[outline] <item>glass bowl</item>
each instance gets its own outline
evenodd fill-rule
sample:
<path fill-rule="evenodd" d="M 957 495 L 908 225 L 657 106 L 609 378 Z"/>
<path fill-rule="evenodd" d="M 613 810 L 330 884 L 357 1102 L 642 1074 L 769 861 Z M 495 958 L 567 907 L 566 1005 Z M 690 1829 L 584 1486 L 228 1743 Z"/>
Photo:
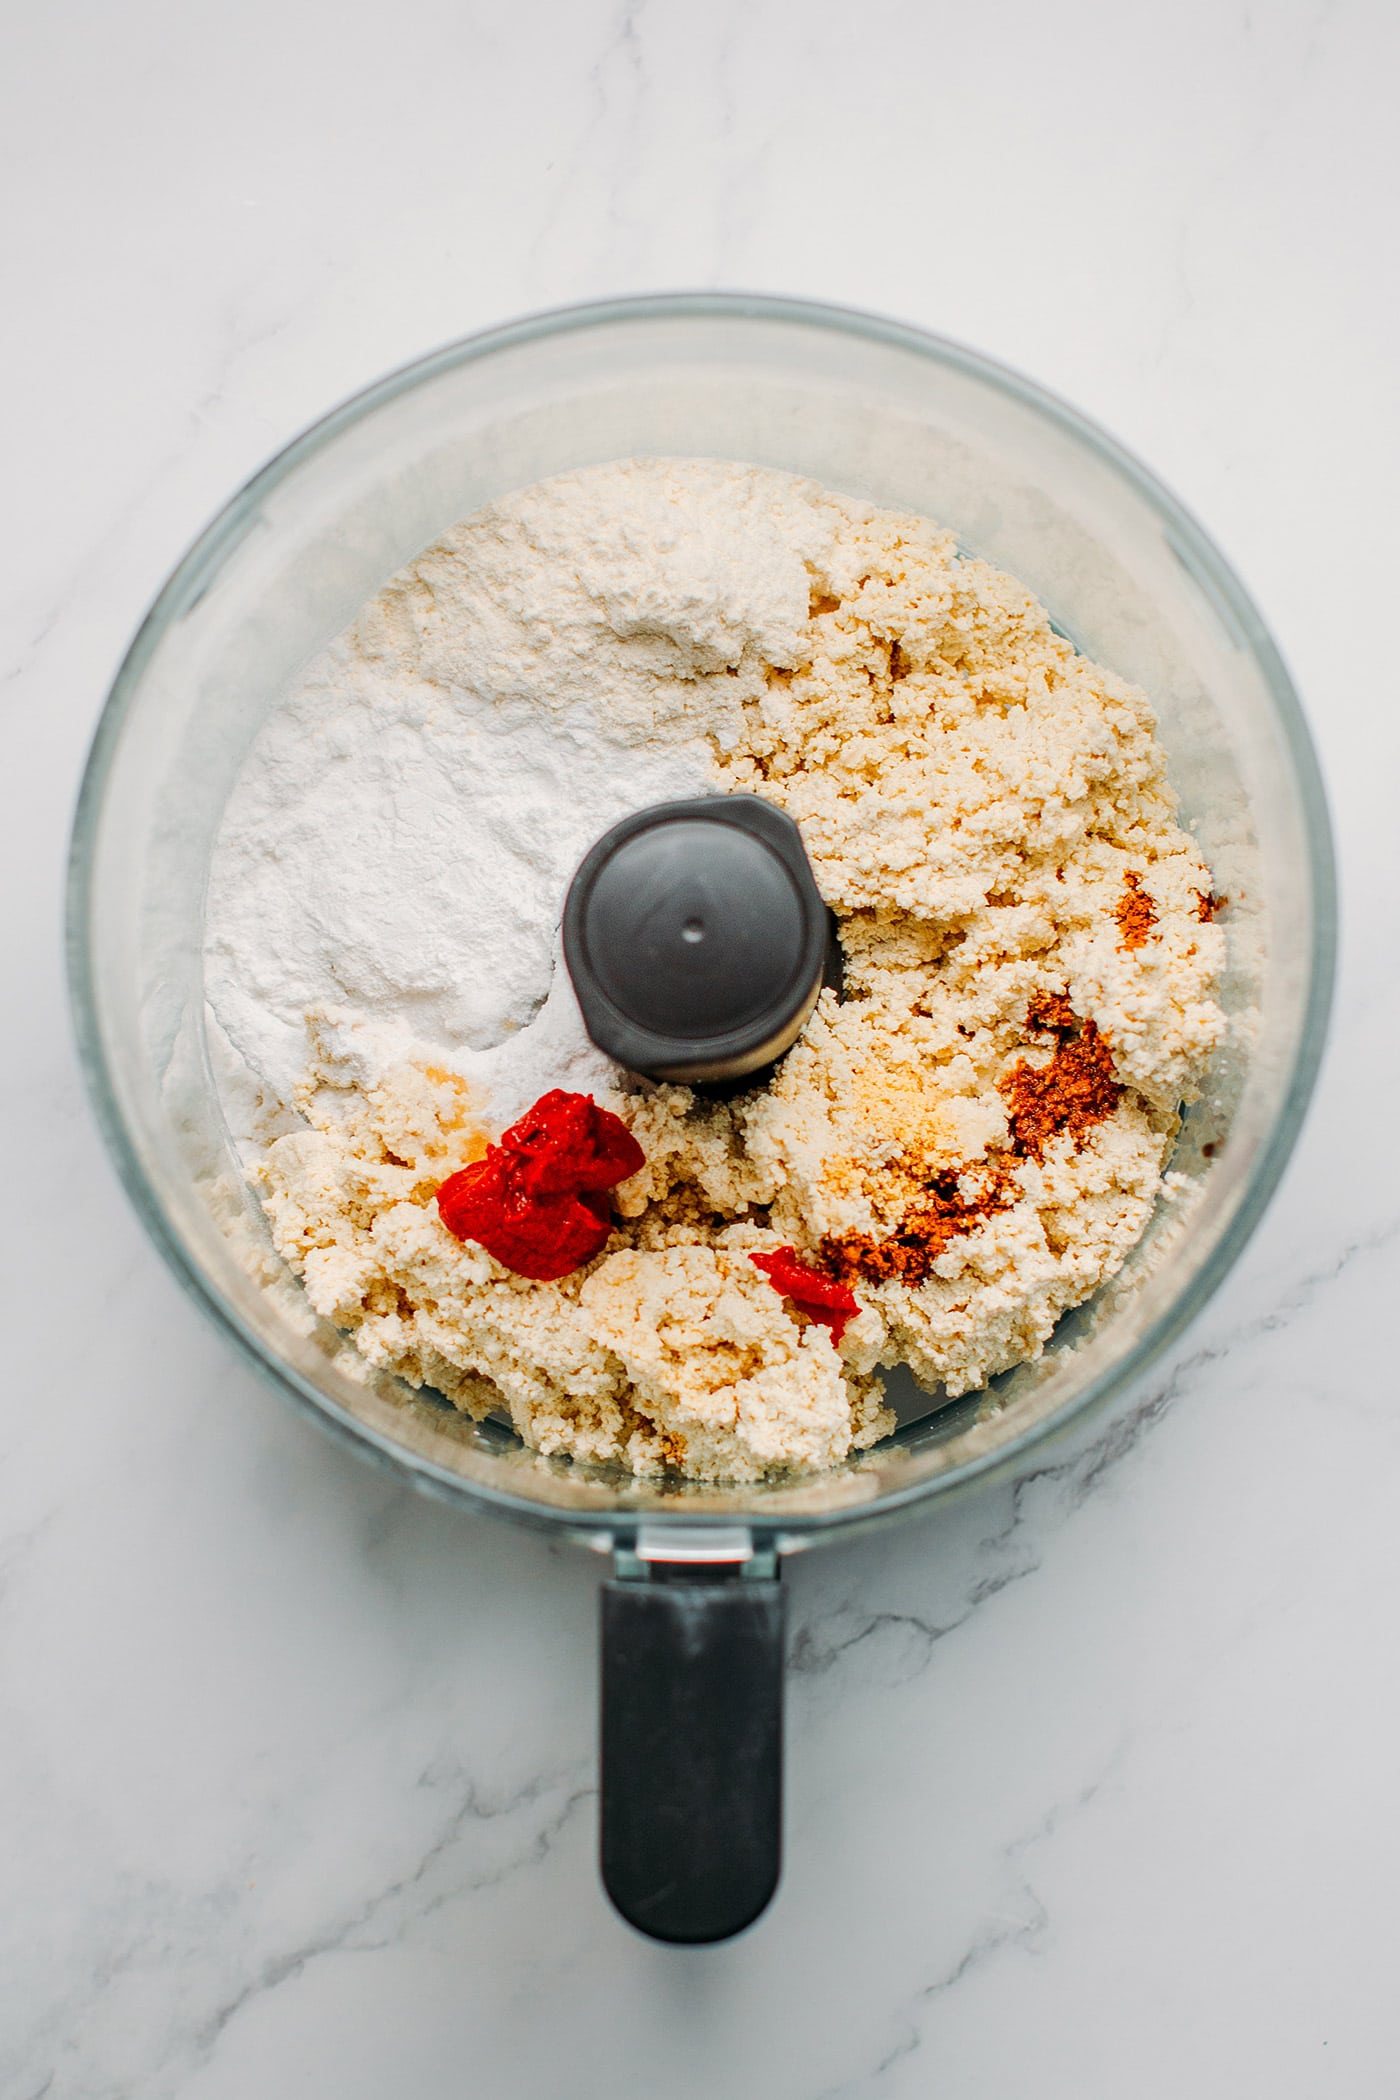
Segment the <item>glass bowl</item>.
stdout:
<path fill-rule="evenodd" d="M 1292 1145 L 1316 1069 L 1329 997 L 1334 935 L 1331 850 L 1317 768 L 1289 676 L 1244 589 L 1197 525 L 1147 471 L 1080 415 L 1021 378 L 947 341 L 860 314 L 786 300 L 708 294 L 634 299 L 550 313 L 459 342 L 387 378 L 327 416 L 257 474 L 198 539 L 158 597 L 120 669 L 97 731 L 78 807 L 72 852 L 69 934 L 72 991 L 85 1070 L 109 1146 L 146 1226 L 196 1300 L 288 1395 L 428 1490 L 604 1544 L 659 1526 L 717 1538 L 734 1528 L 784 1550 L 931 1498 L 1025 1456 L 1049 1435 L 1112 1401 L 1217 1288 L 1261 1212 Z M 1113 1284 L 1061 1323 L 1042 1358 L 945 1407 L 894 1381 L 903 1424 L 892 1440 L 828 1475 L 725 1490 L 651 1482 L 537 1457 L 497 1421 L 476 1422 L 369 1369 L 349 1341 L 312 1315 L 300 1287 L 274 1255 L 226 1129 L 206 1044 L 201 951 L 206 870 L 227 794 L 257 727 L 307 662 L 397 570 L 467 512 L 538 479 L 593 462 L 636 454 L 707 455 L 794 471 L 855 495 L 928 514 L 1036 591 L 1072 642 L 1149 692 L 1183 810 L 1230 901 L 1224 1001 L 1232 1028 L 1184 1122 L 1173 1165 L 1186 1179 Z"/>

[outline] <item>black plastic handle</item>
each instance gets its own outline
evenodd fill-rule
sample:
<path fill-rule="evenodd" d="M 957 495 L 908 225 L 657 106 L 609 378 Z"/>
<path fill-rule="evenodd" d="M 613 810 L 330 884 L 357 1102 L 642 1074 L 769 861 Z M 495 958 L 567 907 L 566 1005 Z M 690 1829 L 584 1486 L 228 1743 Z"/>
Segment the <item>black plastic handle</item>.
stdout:
<path fill-rule="evenodd" d="M 718 1575 L 707 1567 L 608 1583 L 602 1591 L 600 1840 L 602 1879 L 615 1908 L 636 1928 L 658 1940 L 691 1945 L 725 1940 L 742 1930 L 762 1912 L 777 1886 L 781 1855 L 783 1662 L 783 1607 L 780 1581 Z"/>

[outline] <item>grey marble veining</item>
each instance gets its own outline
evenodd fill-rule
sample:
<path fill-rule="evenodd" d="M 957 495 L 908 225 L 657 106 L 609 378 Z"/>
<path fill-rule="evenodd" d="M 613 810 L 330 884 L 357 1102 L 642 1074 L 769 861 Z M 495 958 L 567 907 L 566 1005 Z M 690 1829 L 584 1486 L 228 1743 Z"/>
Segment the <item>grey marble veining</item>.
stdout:
<path fill-rule="evenodd" d="M 811 3 L 331 6 L 252 0 L 237 12 L 57 4 L 9 23 L 0 89 L 13 182 L 5 217 L 12 318 L 0 658 L 7 756 L 5 1406 L 0 1413 L 0 2094 L 19 2100 L 627 2096 L 847 2100 L 1392 2095 L 1400 1439 L 1391 1327 L 1400 1288 L 1400 1137 L 1386 1103 L 1400 1030 L 1393 613 L 1400 317 L 1392 273 L 1397 15 L 1379 0 L 1172 9 Z M 1094 1436 L 1013 1482 L 793 1564 L 787 1872 L 776 1906 L 740 1943 L 688 1953 L 646 1945 L 608 1913 L 594 1877 L 594 1615 L 600 1563 L 432 1505 L 326 1444 L 231 1357 L 157 1264 L 116 1187 L 81 1097 L 63 1001 L 58 907 L 70 804 L 106 680 L 168 566 L 241 477 L 333 400 L 438 341 L 536 306 L 623 290 L 721 282 L 867 304 L 961 336 L 1063 390 L 1139 450 L 1209 525 L 1253 588 L 1303 688 L 1330 783 L 1342 857 L 1346 941 L 1334 1032 L 1313 1116 L 1265 1224 L 1210 1311 Z"/>

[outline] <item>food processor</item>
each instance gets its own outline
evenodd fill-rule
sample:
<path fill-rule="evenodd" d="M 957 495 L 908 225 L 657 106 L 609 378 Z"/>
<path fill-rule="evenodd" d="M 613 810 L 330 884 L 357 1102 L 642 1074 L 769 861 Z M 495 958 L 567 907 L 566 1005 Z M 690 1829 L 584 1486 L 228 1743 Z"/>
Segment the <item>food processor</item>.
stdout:
<path fill-rule="evenodd" d="M 86 1076 L 115 1162 L 148 1230 L 192 1295 L 260 1369 L 325 1427 L 431 1494 L 554 1532 L 612 1559 L 602 1604 L 602 1870 L 613 1903 L 642 1931 L 675 1943 L 721 1940 L 756 1918 L 777 1883 L 781 1813 L 782 1563 L 788 1555 L 928 1504 L 994 1471 L 1021 1466 L 1051 1438 L 1115 1401 L 1216 1289 L 1256 1222 L 1291 1149 L 1317 1066 L 1330 990 L 1335 919 L 1329 832 L 1315 761 L 1290 680 L 1247 594 L 1190 515 L 1110 437 L 1031 383 L 948 341 L 860 313 L 749 294 L 635 298 L 545 314 L 460 341 L 376 384 L 301 435 L 240 491 L 192 547 L 156 600 L 119 671 L 96 733 L 75 822 L 68 931 L 73 997 Z M 1227 1037 L 1183 1115 L 1167 1199 L 1113 1282 L 1061 1321 L 1042 1356 L 953 1401 L 891 1375 L 893 1437 L 833 1471 L 726 1489 L 546 1458 L 524 1447 L 503 1418 L 476 1420 L 371 1368 L 346 1336 L 317 1317 L 271 1243 L 226 1123 L 206 1029 L 202 949 L 206 874 L 226 799 L 256 731 L 311 659 L 402 566 L 468 513 L 538 480 L 597 462 L 641 455 L 706 456 L 804 474 L 840 492 L 932 517 L 1035 593 L 1074 646 L 1148 691 L 1182 811 L 1225 898 Z"/>

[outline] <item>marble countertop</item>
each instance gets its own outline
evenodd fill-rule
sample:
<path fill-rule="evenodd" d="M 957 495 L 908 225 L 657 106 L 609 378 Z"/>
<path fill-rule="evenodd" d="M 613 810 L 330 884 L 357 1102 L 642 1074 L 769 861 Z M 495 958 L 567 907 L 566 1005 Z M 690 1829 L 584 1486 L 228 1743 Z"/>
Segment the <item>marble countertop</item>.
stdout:
<path fill-rule="evenodd" d="M 0 69 L 9 319 L 3 607 L 6 731 L 6 1404 L 0 1417 L 0 2092 L 9 2100 L 356 2100 L 595 2095 L 1178 2100 L 1182 2093 L 1360 2100 L 1395 2093 L 1400 1423 L 1389 1322 L 1400 1299 L 1400 1133 L 1387 1105 L 1399 1020 L 1394 632 L 1400 330 L 1394 271 L 1396 13 L 1383 0 L 945 5 L 824 0 L 247 1 L 237 9 L 54 5 L 11 11 Z M 113 1181 L 78 1084 L 61 980 L 59 892 L 74 785 L 107 680 L 163 574 L 237 481 L 326 405 L 428 346 L 531 308 L 611 291 L 719 284 L 817 295 L 927 323 L 1026 370 L 1087 408 L 1150 462 L 1204 520 L 1255 591 L 1306 696 L 1339 826 L 1346 936 L 1335 1024 L 1316 1103 L 1282 1192 L 1211 1311 L 1077 1460 L 792 1565 L 788 1866 L 776 1906 L 743 1941 L 696 1953 L 648 1945 L 610 1915 L 595 1879 L 593 1594 L 602 1569 L 584 1553 L 430 1506 L 331 1447 L 235 1361 L 160 1266 Z"/>

